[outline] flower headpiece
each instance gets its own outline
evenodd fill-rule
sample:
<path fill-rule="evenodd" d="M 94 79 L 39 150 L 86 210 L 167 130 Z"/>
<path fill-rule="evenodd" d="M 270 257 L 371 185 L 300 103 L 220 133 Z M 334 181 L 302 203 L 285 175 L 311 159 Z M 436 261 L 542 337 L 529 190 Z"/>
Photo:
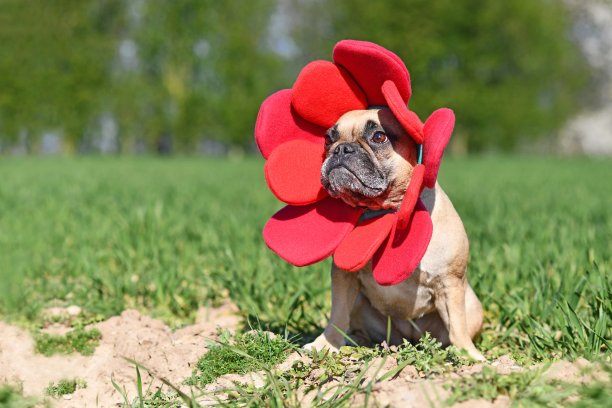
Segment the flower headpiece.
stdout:
<path fill-rule="evenodd" d="M 448 109 L 440 109 L 434 112 L 424 124 L 406 107 L 411 94 L 410 77 L 404 63 L 393 53 L 373 43 L 345 39 L 336 44 L 333 51 L 333 61 L 314 61 L 305 66 L 300 73 L 292 89 L 285 89 L 271 95 L 263 102 L 258 115 L 255 131 L 256 142 L 266 161 L 265 172 L 267 184 L 276 197 L 288 205 L 276 213 L 264 227 L 263 236 L 268 246 L 285 260 L 297 266 L 306 266 L 320 261 L 333 254 L 335 263 L 339 268 L 351 272 L 359 270 L 371 260 L 375 280 L 382 285 L 398 284 L 409 276 L 423 257 L 432 235 L 432 222 L 429 214 L 419 197 L 425 187 L 434 188 L 442 155 L 454 127 L 454 113 Z M 325 159 L 324 138 L 327 130 L 347 111 L 373 108 L 388 107 L 417 145 L 419 158 L 399 210 L 368 219 L 360 219 L 365 209 L 352 207 L 341 200 L 330 196 L 320 183 L 321 167 Z"/>

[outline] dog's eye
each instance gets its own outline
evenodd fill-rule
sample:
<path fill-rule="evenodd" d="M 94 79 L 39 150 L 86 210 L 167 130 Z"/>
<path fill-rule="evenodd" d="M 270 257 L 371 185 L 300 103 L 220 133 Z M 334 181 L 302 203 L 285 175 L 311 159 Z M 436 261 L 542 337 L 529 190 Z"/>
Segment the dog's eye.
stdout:
<path fill-rule="evenodd" d="M 385 133 L 378 131 L 372 136 L 371 140 L 376 143 L 383 143 L 387 141 L 387 137 L 385 134 Z"/>
<path fill-rule="evenodd" d="M 325 138 L 325 145 L 329 146 L 330 145 L 333 143 L 333 140 L 331 136 L 330 135 L 326 135 Z"/>

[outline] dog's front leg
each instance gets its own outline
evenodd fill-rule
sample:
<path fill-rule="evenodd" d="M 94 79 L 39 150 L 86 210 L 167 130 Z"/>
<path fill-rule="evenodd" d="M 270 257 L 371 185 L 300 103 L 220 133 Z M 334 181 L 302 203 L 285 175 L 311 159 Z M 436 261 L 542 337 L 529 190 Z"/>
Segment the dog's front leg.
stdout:
<path fill-rule="evenodd" d="M 332 291 L 332 302 L 330 320 L 323 333 L 313 342 L 306 345 L 305 349 L 315 349 L 320 350 L 325 349 L 333 351 L 337 351 L 340 347 L 346 344 L 345 332 L 347 334 L 350 326 L 350 316 L 360 289 L 360 284 L 355 273 L 346 272 L 338 268 L 334 264 L 331 271 Z"/>
<path fill-rule="evenodd" d="M 444 287 L 439 290 L 435 300 L 435 304 L 439 314 L 448 330 L 450 343 L 467 351 L 470 357 L 475 360 L 482 361 L 486 361 L 483 355 L 478 351 L 474 345 L 468 329 L 468 317 L 466 313 L 465 288 L 467 284 L 464 280 L 454 277 L 450 277 L 444 283 Z"/>

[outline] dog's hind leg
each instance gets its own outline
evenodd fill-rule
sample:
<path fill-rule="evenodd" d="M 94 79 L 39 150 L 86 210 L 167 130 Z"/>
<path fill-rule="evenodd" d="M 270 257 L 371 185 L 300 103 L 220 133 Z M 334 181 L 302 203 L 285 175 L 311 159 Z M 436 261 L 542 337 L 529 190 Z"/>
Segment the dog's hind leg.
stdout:
<path fill-rule="evenodd" d="M 334 264 L 331 271 L 332 291 L 332 302 L 330 320 L 324 331 L 315 341 L 304 346 L 305 350 L 314 348 L 318 350 L 325 349 L 336 351 L 342 346 L 346 345 L 346 336 L 349 333 L 351 313 L 360 290 L 360 284 L 355 273 L 346 272 L 338 268 Z"/>

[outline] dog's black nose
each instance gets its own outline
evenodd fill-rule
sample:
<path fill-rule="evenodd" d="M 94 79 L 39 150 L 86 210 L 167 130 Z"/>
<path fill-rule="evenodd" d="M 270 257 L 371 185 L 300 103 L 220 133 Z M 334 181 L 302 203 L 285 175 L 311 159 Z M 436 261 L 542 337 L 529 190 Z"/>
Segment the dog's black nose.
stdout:
<path fill-rule="evenodd" d="M 338 145 L 334 150 L 334 154 L 340 156 L 355 153 L 356 149 L 356 143 L 352 142 L 348 143 L 343 143 Z"/>

